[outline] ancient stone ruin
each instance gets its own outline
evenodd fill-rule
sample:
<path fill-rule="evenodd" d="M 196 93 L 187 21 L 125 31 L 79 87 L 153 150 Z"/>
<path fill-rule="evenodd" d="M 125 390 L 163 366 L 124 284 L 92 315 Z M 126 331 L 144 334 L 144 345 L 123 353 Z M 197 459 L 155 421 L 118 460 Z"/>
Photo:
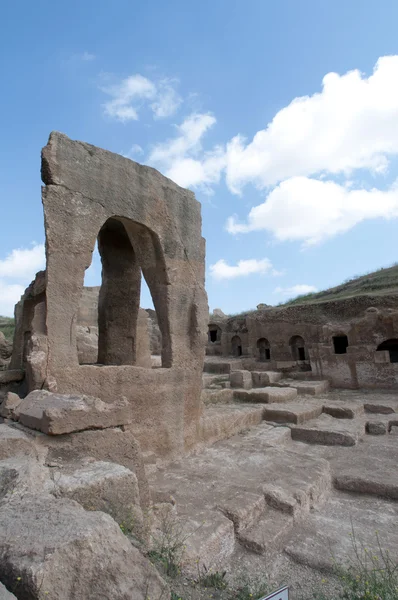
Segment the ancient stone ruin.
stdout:
<path fill-rule="evenodd" d="M 38 273 L 16 306 L 14 345 L 0 341 L 0 597 L 39 600 L 131 600 L 208 599 L 208 583 L 227 580 L 228 586 L 217 590 L 220 600 L 235 600 L 243 579 L 266 575 L 275 587 L 288 583 L 293 600 L 312 597 L 312 585 L 328 579 L 329 598 L 339 598 L 334 567 L 350 562 L 350 534 L 372 553 L 386 550 L 395 562 L 398 558 L 398 474 L 398 305 L 396 295 L 360 296 L 344 300 L 276 308 L 259 303 L 257 311 L 230 318 L 217 308 L 209 317 L 204 282 L 205 243 L 201 235 L 200 206 L 194 196 L 153 169 L 54 132 L 42 152 L 43 201 L 46 239 L 46 270 Z M 102 285 L 94 288 L 83 287 L 85 270 L 89 267 L 96 241 L 102 261 Z M 142 274 L 151 292 L 154 308 L 146 311 L 139 305 Z"/>
<path fill-rule="evenodd" d="M 350 298 L 303 305 L 280 307 L 267 307 L 263 305 L 256 311 L 232 318 L 212 314 L 208 329 L 207 356 L 241 357 L 248 369 L 277 370 L 286 373 L 301 373 L 301 377 L 325 379 L 334 387 L 355 389 L 360 388 L 383 388 L 398 389 L 398 311 L 396 295 L 364 295 Z"/>

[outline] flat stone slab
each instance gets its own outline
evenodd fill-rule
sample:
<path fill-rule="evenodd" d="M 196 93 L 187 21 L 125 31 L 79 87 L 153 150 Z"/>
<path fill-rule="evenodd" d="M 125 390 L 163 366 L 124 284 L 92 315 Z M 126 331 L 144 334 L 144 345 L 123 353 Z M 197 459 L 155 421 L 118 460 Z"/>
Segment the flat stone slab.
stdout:
<path fill-rule="evenodd" d="M 380 557 L 379 541 L 384 551 L 388 552 L 392 561 L 397 562 L 398 558 L 398 504 L 371 497 L 361 497 L 357 495 L 354 499 L 351 495 L 341 493 L 332 498 L 321 508 L 312 512 L 302 525 L 297 527 L 285 548 L 285 552 L 296 561 L 312 568 L 331 571 L 336 563 L 348 568 L 355 559 L 355 547 L 364 559 L 364 547 L 370 555 Z"/>
<path fill-rule="evenodd" d="M 357 403 L 348 403 L 332 401 L 323 404 L 322 408 L 322 412 L 331 416 L 338 419 L 353 419 L 356 417 L 364 414 L 364 408 L 363 404 Z"/>
<path fill-rule="evenodd" d="M 398 500 L 398 444 L 387 438 L 383 438 L 383 444 L 362 444 L 350 451 L 348 460 L 341 456 L 333 461 L 332 467 L 334 484 L 337 489 L 362 494 L 367 494 L 394 500 Z"/>
<path fill-rule="evenodd" d="M 293 440 L 312 444 L 350 446 L 354 446 L 365 434 L 365 428 L 363 420 L 336 419 L 326 414 L 322 414 L 319 418 L 310 421 L 304 426 L 298 425 L 292 427 L 291 434 Z"/>
<path fill-rule="evenodd" d="M 38 430 L 49 435 L 57 435 L 91 429 L 103 429 L 132 423 L 132 411 L 127 401 L 122 399 L 110 404 L 105 403 L 97 398 L 87 396 L 63 395 L 40 390 L 32 391 L 18 406 L 20 422 L 27 427 Z"/>
<path fill-rule="evenodd" d="M 327 392 L 329 388 L 329 383 L 327 380 L 313 381 L 314 380 L 306 381 L 294 380 L 286 379 L 282 379 L 279 381 L 279 385 L 284 386 L 291 387 L 296 389 L 298 394 L 303 395 L 318 395 Z"/>
<path fill-rule="evenodd" d="M 199 421 L 198 430 L 198 442 L 207 445 L 223 440 L 232 436 L 241 431 L 259 424 L 263 421 L 263 407 L 258 405 L 239 405 L 235 403 L 225 405 L 221 404 L 208 405 L 204 414 Z"/>
<path fill-rule="evenodd" d="M 234 399 L 243 402 L 278 403 L 293 401 L 297 396 L 297 390 L 293 388 L 288 388 L 267 386 L 267 387 L 249 390 L 234 390 Z"/>
<path fill-rule="evenodd" d="M 392 414 L 397 412 L 396 410 L 397 406 L 395 404 L 391 403 L 386 404 L 381 401 L 379 402 L 366 402 L 364 405 L 364 409 L 367 413 L 384 414 Z"/>
<path fill-rule="evenodd" d="M 228 374 L 234 370 L 239 370 L 243 368 L 242 362 L 240 359 L 236 359 L 217 357 L 206 356 L 203 369 L 205 373 L 220 374 Z"/>
<path fill-rule="evenodd" d="M 279 423 L 289 423 L 300 424 L 317 417 L 322 413 L 322 407 L 318 405 L 301 404 L 295 403 L 281 404 L 273 403 L 268 406 L 264 407 L 264 420 Z"/>

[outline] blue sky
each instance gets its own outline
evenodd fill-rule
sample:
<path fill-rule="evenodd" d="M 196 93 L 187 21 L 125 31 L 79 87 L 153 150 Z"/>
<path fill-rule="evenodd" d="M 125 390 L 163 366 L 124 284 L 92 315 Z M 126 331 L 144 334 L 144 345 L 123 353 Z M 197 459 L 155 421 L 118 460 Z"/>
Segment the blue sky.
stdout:
<path fill-rule="evenodd" d="M 52 129 L 154 166 L 181 184 L 193 189 L 202 204 L 203 234 L 207 241 L 206 285 L 211 309 L 219 307 L 229 314 L 254 307 L 261 302 L 275 304 L 306 289 L 324 289 L 349 277 L 397 261 L 398 203 L 398 45 L 397 37 L 398 3 L 394 0 L 324 0 L 250 0 L 154 1 L 145 3 L 129 0 L 52 2 L 23 0 L 3 7 L 0 29 L 2 92 L 0 99 L 0 167 L 1 230 L 0 241 L 0 314 L 12 314 L 12 306 L 43 263 L 43 219 L 40 194 L 40 150 Z M 88 285 L 100 284 L 100 264 L 96 256 L 85 280 Z M 150 306 L 148 291 L 143 289 L 142 305 Z"/>

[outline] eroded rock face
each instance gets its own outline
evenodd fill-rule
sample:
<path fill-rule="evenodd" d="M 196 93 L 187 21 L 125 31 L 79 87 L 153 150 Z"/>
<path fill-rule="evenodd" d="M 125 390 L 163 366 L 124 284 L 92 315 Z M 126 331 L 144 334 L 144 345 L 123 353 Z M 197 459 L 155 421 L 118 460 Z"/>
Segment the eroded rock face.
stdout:
<path fill-rule="evenodd" d="M 8 367 L 12 353 L 12 343 L 5 338 L 4 334 L 0 330 L 0 370 L 8 368 Z"/>
<path fill-rule="evenodd" d="M 44 590 L 52 598 L 59 600 L 97 600 L 101 598 L 111 598 L 115 600 L 144 600 L 149 597 L 155 598 L 162 597 L 169 598 L 167 587 L 153 566 L 126 538 L 115 521 L 105 513 L 85 511 L 78 503 L 68 499 L 56 499 L 49 495 L 27 495 L 2 505 L 0 513 L 0 577 L 5 584 L 11 586 L 18 580 L 18 595 L 22 598 L 42 599 Z"/>
<path fill-rule="evenodd" d="M 113 518 L 98 509 L 105 510 L 118 518 L 125 516 L 125 511 L 133 512 L 138 524 L 139 495 L 137 478 L 131 471 L 116 464 L 87 460 L 66 464 L 60 469 L 48 468 L 44 465 L 45 445 L 38 445 L 37 438 L 1 423 L 0 428 L 0 580 L 10 589 L 17 590 L 17 597 L 39 600 L 46 596 L 59 600 L 73 600 L 107 598 L 119 600 L 146 600 L 150 597 L 170 599 L 169 590 L 154 567 L 129 541 Z"/>

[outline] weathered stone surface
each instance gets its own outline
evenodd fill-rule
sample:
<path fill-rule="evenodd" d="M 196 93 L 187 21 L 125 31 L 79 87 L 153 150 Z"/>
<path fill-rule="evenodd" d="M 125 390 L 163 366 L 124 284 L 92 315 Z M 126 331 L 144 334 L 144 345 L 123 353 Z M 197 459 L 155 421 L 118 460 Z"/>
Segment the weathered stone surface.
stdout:
<path fill-rule="evenodd" d="M 277 372 L 263 371 L 252 371 L 252 375 L 253 387 L 258 388 L 262 388 L 279 381 L 282 379 L 282 373 Z"/>
<path fill-rule="evenodd" d="M 130 423 L 132 419 L 130 407 L 125 399 L 118 400 L 111 404 L 104 403 L 100 399 L 86 396 L 77 396 L 56 394 L 42 390 L 37 390 L 30 393 L 19 406 L 19 420 L 24 425 L 51 435 L 57 435 L 94 428 L 103 429 Z"/>
<path fill-rule="evenodd" d="M 232 496 L 217 507 L 233 522 L 236 533 L 239 532 L 253 525 L 254 522 L 257 522 L 260 517 L 263 513 L 266 507 L 264 495 L 256 494 L 244 490 L 240 490 L 235 492 Z"/>
<path fill-rule="evenodd" d="M 387 432 L 387 425 L 385 422 L 379 421 L 367 421 L 365 426 L 366 432 L 367 433 L 371 435 L 385 435 Z"/>
<path fill-rule="evenodd" d="M 22 432 L 3 423 L 0 426 L 0 460 L 20 455 L 24 456 L 37 457 L 37 450 L 33 442 L 32 438 L 30 438 Z"/>
<path fill-rule="evenodd" d="M 342 419 L 352 419 L 359 415 L 364 414 L 364 408 L 363 404 L 357 403 L 347 404 L 349 403 L 338 403 L 334 401 L 323 404 L 323 412 L 335 418 Z"/>
<path fill-rule="evenodd" d="M 11 600 L 16 599 L 16 596 L 7 590 L 3 584 L 1 582 L 0 584 L 0 600 Z"/>
<path fill-rule="evenodd" d="M 369 556 L 376 556 L 382 565 L 379 547 L 380 542 L 384 551 L 388 553 L 391 561 L 396 562 L 398 558 L 398 531 L 396 525 L 398 517 L 398 504 L 371 497 L 356 497 L 354 502 L 351 495 L 338 495 L 332 498 L 321 508 L 315 511 L 296 529 L 285 547 L 285 552 L 299 563 L 304 564 L 316 569 L 331 571 L 335 568 L 336 563 L 346 568 L 354 564 L 356 550 L 364 558 L 364 551 L 366 547 Z M 355 536 L 353 540 L 353 531 Z"/>
<path fill-rule="evenodd" d="M 301 404 L 294 403 L 282 404 L 273 403 L 268 406 L 264 407 L 264 419 L 268 421 L 279 423 L 291 423 L 298 424 L 303 423 L 318 416 L 322 413 L 322 409 L 321 405 Z"/>
<path fill-rule="evenodd" d="M 241 544 L 253 552 L 260 554 L 264 554 L 271 551 L 280 549 L 286 536 L 291 530 L 293 526 L 293 518 L 287 514 L 271 508 L 267 507 L 264 513 L 254 525 L 238 533 L 238 538 Z"/>
<path fill-rule="evenodd" d="M 252 376 L 250 371 L 241 370 L 237 370 L 230 373 L 230 380 L 231 388 L 252 389 Z"/>
<path fill-rule="evenodd" d="M 143 534 L 143 515 L 141 510 L 137 477 L 132 471 L 118 464 L 89 459 L 85 459 L 79 464 L 69 464 L 58 470 L 52 469 L 52 477 L 56 487 L 56 494 L 70 498 L 77 501 L 87 510 L 95 510 L 105 512 L 110 515 L 127 531 L 131 531 L 140 538 Z"/>
<path fill-rule="evenodd" d="M 342 490 L 359 494 L 372 495 L 394 500 L 398 500 L 398 475 L 396 467 L 398 459 L 398 445 L 390 439 L 384 436 L 380 442 L 376 437 L 374 441 L 370 438 L 369 443 L 362 443 L 349 451 L 349 461 L 344 455 L 333 460 L 333 480 L 336 488 Z"/>
<path fill-rule="evenodd" d="M 255 403 L 257 402 L 264 403 L 277 403 L 290 402 L 297 397 L 297 390 L 292 388 L 267 387 L 261 388 L 249 390 L 234 390 L 234 399 L 239 401 Z"/>
<path fill-rule="evenodd" d="M 278 385 L 291 387 L 296 389 L 298 394 L 303 395 L 317 395 L 326 392 L 329 388 L 329 382 L 325 380 L 321 381 L 301 381 L 286 379 L 281 379 L 278 383 Z"/>
<path fill-rule="evenodd" d="M 323 413 L 320 417 L 308 422 L 305 426 L 301 425 L 293 426 L 291 431 L 292 439 L 312 444 L 350 446 L 354 446 L 365 433 L 364 422 L 358 422 L 345 419 L 336 419 Z"/>
<path fill-rule="evenodd" d="M 6 339 L 2 331 L 0 331 L 0 370 L 8 367 L 10 360 L 12 352 L 12 342 Z"/>
<path fill-rule="evenodd" d="M 47 450 L 46 464 L 61 464 L 76 463 L 87 457 L 93 457 L 100 461 L 116 463 L 125 467 L 137 475 L 140 497 L 140 504 L 143 511 L 148 512 L 151 504 L 150 493 L 141 448 L 132 432 L 124 428 L 112 428 L 101 430 L 89 430 L 58 436 L 48 436 L 35 431 L 36 443 Z"/>
<path fill-rule="evenodd" d="M 98 362 L 98 328 L 94 326 L 83 326 L 81 325 L 76 327 L 76 336 L 78 355 L 79 364 L 94 364 Z"/>
<path fill-rule="evenodd" d="M 22 400 L 18 395 L 12 392 L 8 392 L 0 406 L 0 416 L 4 418 L 18 420 L 19 416 L 18 408 Z"/>
<path fill-rule="evenodd" d="M 395 412 L 394 408 L 392 406 L 381 404 L 383 403 L 374 403 L 368 402 L 364 404 L 364 408 L 366 412 L 372 413 L 385 414 L 391 414 Z"/>
<path fill-rule="evenodd" d="M 215 570 L 222 567 L 233 552 L 235 547 L 235 542 L 234 527 L 232 521 L 217 511 L 210 511 L 207 513 L 204 512 L 190 519 L 182 518 L 183 530 L 186 537 L 185 548 L 183 556 L 182 568 L 188 574 L 196 577 L 198 570 L 198 564 L 209 566 Z"/>
<path fill-rule="evenodd" d="M 200 446 L 209 445 L 232 436 L 239 432 L 247 429 L 262 422 L 263 418 L 263 408 L 258 406 L 240 406 L 232 403 L 225 405 L 209 405 L 199 423 L 198 439 Z"/>
<path fill-rule="evenodd" d="M 143 600 L 150 598 L 170 597 L 167 586 L 147 559 L 129 542 L 113 519 L 104 513 L 86 511 L 73 500 L 58 499 L 45 495 L 28 495 L 2 505 L 0 513 L 0 579 L 10 588 L 18 578 L 18 597 L 42 600 L 44 591 L 48 597 L 60 600 L 96 600 L 100 598 L 111 598 L 115 600 Z"/>

